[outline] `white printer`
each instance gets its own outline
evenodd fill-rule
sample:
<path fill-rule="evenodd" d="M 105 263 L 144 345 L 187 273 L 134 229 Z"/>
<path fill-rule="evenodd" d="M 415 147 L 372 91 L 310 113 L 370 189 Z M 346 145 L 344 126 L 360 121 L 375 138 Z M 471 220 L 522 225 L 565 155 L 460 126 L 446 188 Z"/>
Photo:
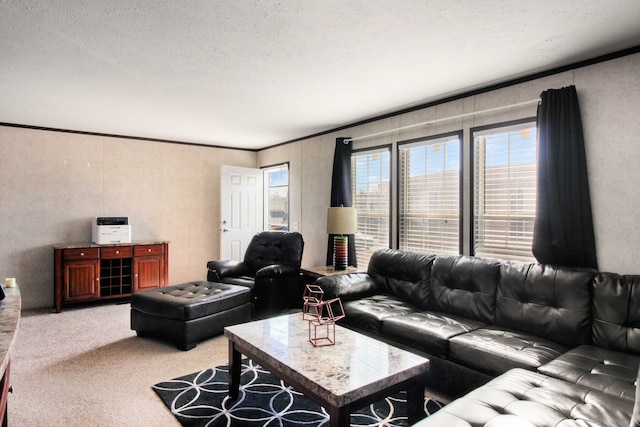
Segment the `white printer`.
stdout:
<path fill-rule="evenodd" d="M 130 243 L 131 243 L 131 230 L 128 221 L 128 217 L 96 217 L 92 224 L 92 241 L 97 244 Z"/>

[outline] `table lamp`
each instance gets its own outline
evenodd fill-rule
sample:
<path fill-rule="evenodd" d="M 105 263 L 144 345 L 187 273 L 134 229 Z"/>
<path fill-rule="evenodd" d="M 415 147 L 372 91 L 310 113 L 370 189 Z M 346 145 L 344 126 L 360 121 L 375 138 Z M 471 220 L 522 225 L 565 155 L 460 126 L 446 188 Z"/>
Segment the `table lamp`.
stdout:
<path fill-rule="evenodd" d="M 334 234 L 334 266 L 335 270 L 346 270 L 348 263 L 348 234 L 353 234 L 357 232 L 357 213 L 356 208 L 350 207 L 329 207 L 327 210 L 327 234 Z"/>

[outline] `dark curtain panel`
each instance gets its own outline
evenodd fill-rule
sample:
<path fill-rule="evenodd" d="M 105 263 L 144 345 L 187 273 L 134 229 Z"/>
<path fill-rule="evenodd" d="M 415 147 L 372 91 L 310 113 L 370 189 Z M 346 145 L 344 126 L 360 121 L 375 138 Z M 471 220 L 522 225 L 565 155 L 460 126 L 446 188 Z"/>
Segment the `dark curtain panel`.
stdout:
<path fill-rule="evenodd" d="M 566 88 L 548 90 L 542 93 L 537 113 L 538 153 L 537 203 L 533 242 L 533 254 L 540 263 L 568 266 L 597 268 L 597 262 L 583 133 L 577 93 L 574 85 Z"/>
<path fill-rule="evenodd" d="M 352 141 L 344 142 L 349 138 L 336 138 L 333 167 L 331 193 L 331 202 L 330 207 L 352 207 L 352 176 L 351 165 Z M 348 239 L 348 252 L 349 264 L 357 268 L 357 263 L 355 247 L 354 235 L 347 235 Z M 327 254 L 326 265 L 333 265 L 333 243 L 334 235 L 329 235 L 327 249 Z"/>

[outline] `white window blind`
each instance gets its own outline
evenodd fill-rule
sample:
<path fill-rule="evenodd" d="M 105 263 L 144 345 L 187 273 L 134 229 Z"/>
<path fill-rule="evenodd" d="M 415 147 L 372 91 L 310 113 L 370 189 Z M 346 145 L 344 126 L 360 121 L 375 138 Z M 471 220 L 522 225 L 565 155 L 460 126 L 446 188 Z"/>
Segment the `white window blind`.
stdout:
<path fill-rule="evenodd" d="M 389 247 L 390 239 L 390 149 L 374 149 L 352 153 L 352 173 L 353 207 L 357 208 L 358 222 L 358 231 L 355 236 L 355 242 L 358 266 L 366 268 L 372 253 L 377 249 Z"/>
<path fill-rule="evenodd" d="M 453 136 L 433 138 L 399 145 L 399 171 L 400 175 L 399 192 L 399 249 L 415 250 L 441 254 L 460 254 L 460 156 L 461 136 L 457 134 Z"/>
<path fill-rule="evenodd" d="M 473 133 L 474 141 L 474 255 L 524 261 L 535 261 L 532 252 L 532 244 L 536 202 L 536 173 L 537 151 L 535 123 L 527 123 L 506 127 L 494 128 Z"/>

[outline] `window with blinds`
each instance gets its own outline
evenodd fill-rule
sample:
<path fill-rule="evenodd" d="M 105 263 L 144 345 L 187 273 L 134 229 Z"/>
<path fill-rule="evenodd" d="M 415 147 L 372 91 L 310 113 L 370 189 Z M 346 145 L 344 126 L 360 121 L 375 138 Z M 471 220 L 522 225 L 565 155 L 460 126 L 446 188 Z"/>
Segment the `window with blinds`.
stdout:
<path fill-rule="evenodd" d="M 534 261 L 532 253 L 532 244 L 536 202 L 536 176 L 537 150 L 535 121 L 509 126 L 496 127 L 473 132 L 474 158 L 474 216 L 473 248 L 475 256 L 486 256 L 509 260 Z"/>
<path fill-rule="evenodd" d="M 378 249 L 390 247 L 390 148 L 380 148 L 371 150 L 359 151 L 352 153 L 352 181 L 353 207 L 357 208 L 358 224 L 358 231 L 355 235 L 355 242 L 358 266 L 366 268 L 373 252 Z"/>
<path fill-rule="evenodd" d="M 460 182 L 462 133 L 457 133 L 432 138 L 410 141 L 398 144 L 399 166 L 399 248 L 405 250 L 415 250 L 441 254 L 460 254 Z"/>

